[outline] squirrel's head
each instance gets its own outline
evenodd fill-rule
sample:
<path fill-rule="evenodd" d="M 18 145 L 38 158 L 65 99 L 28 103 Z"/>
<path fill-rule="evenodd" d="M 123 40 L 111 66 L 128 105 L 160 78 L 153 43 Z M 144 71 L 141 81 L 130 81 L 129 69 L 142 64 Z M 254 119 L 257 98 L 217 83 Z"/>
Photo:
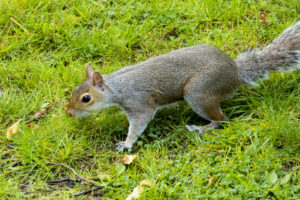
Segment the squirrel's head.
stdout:
<path fill-rule="evenodd" d="M 67 115 L 69 116 L 80 117 L 84 117 L 89 115 L 94 112 L 98 111 L 106 107 L 107 103 L 108 89 L 104 82 L 103 78 L 102 77 L 99 72 L 93 72 L 90 65 L 87 65 L 85 70 L 86 72 L 87 79 L 83 82 L 77 87 L 75 89 L 70 99 L 69 104 L 67 110 Z"/>

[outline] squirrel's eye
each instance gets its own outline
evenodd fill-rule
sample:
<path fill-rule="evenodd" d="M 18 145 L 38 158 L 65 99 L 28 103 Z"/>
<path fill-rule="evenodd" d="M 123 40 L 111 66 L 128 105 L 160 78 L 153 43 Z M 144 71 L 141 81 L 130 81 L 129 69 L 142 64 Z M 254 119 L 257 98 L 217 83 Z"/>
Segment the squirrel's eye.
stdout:
<path fill-rule="evenodd" d="M 91 100 L 91 99 L 90 95 L 86 95 L 82 97 L 82 102 L 87 103 Z"/>

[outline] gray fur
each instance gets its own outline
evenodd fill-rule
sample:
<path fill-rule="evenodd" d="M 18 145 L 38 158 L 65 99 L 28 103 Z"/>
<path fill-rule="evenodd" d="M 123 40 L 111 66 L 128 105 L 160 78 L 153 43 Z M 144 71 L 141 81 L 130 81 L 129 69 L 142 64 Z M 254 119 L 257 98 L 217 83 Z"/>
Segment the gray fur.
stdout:
<path fill-rule="evenodd" d="M 210 94 L 222 96 L 226 96 L 240 84 L 237 78 L 237 68 L 233 60 L 223 52 L 216 48 L 208 45 L 196 45 L 198 46 L 187 47 L 172 51 L 172 52 L 155 57 L 141 63 L 132 66 L 128 66 L 114 73 L 102 76 L 107 86 L 116 94 L 115 101 L 124 107 L 135 107 L 137 104 L 139 109 L 141 104 L 146 104 L 154 107 L 171 103 L 182 100 L 187 91 L 187 86 L 195 82 L 198 86 L 203 85 L 201 93 Z"/>
<path fill-rule="evenodd" d="M 240 80 L 245 83 L 254 84 L 256 80 L 266 77 L 269 72 L 278 71 L 292 71 L 300 68 L 300 22 L 299 22 L 285 30 L 280 36 L 275 39 L 261 51 L 257 51 L 251 50 L 243 53 L 235 60 L 239 69 L 238 72 Z"/>
<path fill-rule="evenodd" d="M 144 130 L 154 115 L 156 110 L 163 106 L 185 99 L 187 100 L 190 106 L 199 114 L 209 120 L 213 120 L 215 117 L 213 113 L 205 114 L 211 107 L 216 106 L 217 115 L 217 120 L 223 119 L 223 114 L 220 108 L 220 102 L 236 90 L 240 83 L 236 65 L 232 59 L 223 52 L 216 48 L 208 45 L 197 45 L 176 50 L 150 59 L 141 63 L 132 66 L 128 66 L 114 73 L 102 76 L 110 92 L 110 99 L 114 99 L 112 103 L 117 104 L 123 109 L 128 117 L 130 124 L 128 136 L 124 142 L 118 143 L 118 149 L 128 148 L 129 150 L 138 137 Z M 198 113 L 198 109 L 203 114 Z M 201 107 L 207 107 L 206 110 Z"/>

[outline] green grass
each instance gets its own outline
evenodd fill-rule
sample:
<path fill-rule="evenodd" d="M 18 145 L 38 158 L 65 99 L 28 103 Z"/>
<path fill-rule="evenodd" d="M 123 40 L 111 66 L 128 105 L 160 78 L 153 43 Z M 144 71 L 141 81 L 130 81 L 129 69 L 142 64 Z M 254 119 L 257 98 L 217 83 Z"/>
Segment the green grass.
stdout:
<path fill-rule="evenodd" d="M 69 199 L 71 194 L 88 189 L 89 185 L 79 184 L 49 193 L 29 193 L 49 189 L 46 181 L 68 176 L 74 178 L 74 174 L 67 169 L 49 164 L 49 162 L 64 163 L 74 168 L 84 177 L 89 179 L 98 178 L 95 182 L 104 186 L 102 199 L 125 199 L 138 184 L 145 179 L 156 180 L 156 184 L 145 191 L 140 199 L 300 199 L 300 86 L 300 72 L 289 74 L 272 74 L 271 79 L 263 82 L 256 88 L 241 88 L 233 98 L 224 102 L 223 108 L 230 121 L 223 128 L 201 136 L 189 132 L 184 128 L 185 124 L 206 124 L 184 102 L 175 108 L 159 112 L 132 150 L 138 154 L 137 160 L 131 165 L 126 167 L 115 162 L 116 158 L 125 154 L 115 152 L 115 143 L 126 138 L 128 124 L 125 114 L 117 108 L 111 108 L 92 115 L 82 120 L 66 117 L 64 107 L 72 91 L 84 78 L 84 65 L 91 62 L 93 67 L 103 73 L 113 72 L 120 68 L 181 47 L 204 43 L 213 45 L 225 51 L 234 58 L 243 51 L 252 47 L 261 48 L 277 36 L 287 27 L 300 20 L 300 5 L 298 0 L 278 0 L 256 1 L 252 0 L 208 1 L 139 1 L 127 0 L 119 1 L 105 0 L 101 1 L 59 0 L 44 1 L 34 0 L 1 0 L 0 5 L 0 78 L 0 199 Z M 19 132 L 9 141 L 4 137 L 8 127 L 21 118 L 30 116 L 34 113 L 48 107 L 55 102 L 54 108 L 43 118 L 33 124 L 40 127 L 26 127 L 24 120 L 20 124 Z M 262 11 L 266 12 L 270 26 L 262 24 L 258 14 Z M 77 199 L 93 198 L 90 196 L 82 196 Z M 208 184 L 210 178 L 216 181 Z"/>

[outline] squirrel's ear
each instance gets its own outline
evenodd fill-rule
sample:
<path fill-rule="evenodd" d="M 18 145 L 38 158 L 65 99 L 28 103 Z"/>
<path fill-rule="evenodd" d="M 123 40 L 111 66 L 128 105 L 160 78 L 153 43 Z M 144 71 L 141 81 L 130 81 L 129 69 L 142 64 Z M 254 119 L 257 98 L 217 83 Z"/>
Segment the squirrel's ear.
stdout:
<path fill-rule="evenodd" d="M 102 87 L 103 83 L 103 79 L 99 72 L 94 72 L 93 75 L 93 85 L 97 86 Z"/>
<path fill-rule="evenodd" d="M 92 78 L 94 73 L 92 69 L 90 64 L 89 63 L 86 67 L 85 71 L 86 73 L 87 78 Z"/>

